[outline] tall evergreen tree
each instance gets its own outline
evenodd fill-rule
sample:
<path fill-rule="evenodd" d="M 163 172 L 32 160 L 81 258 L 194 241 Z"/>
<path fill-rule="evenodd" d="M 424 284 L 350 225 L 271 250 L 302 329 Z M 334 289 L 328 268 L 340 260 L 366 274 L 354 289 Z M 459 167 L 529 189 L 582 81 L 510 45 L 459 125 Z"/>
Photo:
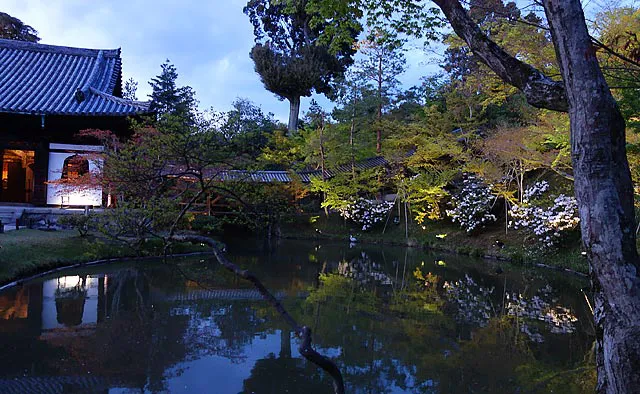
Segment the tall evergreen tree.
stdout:
<path fill-rule="evenodd" d="M 40 41 L 37 30 L 28 25 L 24 24 L 21 20 L 6 13 L 0 12 L 0 38 L 32 42 L 36 42 Z"/>
<path fill-rule="evenodd" d="M 394 35 L 381 30 L 374 30 L 366 39 L 360 42 L 358 46 L 364 57 L 358 64 L 358 71 L 365 84 L 370 85 L 372 89 L 376 92 L 377 109 L 376 118 L 379 123 L 382 119 L 383 111 L 388 107 L 391 102 L 393 97 L 397 92 L 400 82 L 397 77 L 405 71 L 406 65 L 406 60 L 403 51 L 403 40 L 399 39 Z M 376 126 L 376 152 L 381 154 L 381 148 L 382 134 L 381 125 Z"/>
<path fill-rule="evenodd" d="M 122 95 L 123 98 L 130 100 L 137 100 L 137 96 L 138 82 L 133 79 L 134 78 L 129 78 L 124 84 Z"/>
<path fill-rule="evenodd" d="M 194 90 L 189 86 L 178 87 L 177 82 L 178 74 L 175 66 L 168 59 L 161 65 L 162 71 L 157 77 L 151 79 L 149 83 L 153 90 L 150 96 L 151 100 L 151 104 L 150 109 L 156 113 L 159 118 L 168 115 L 179 118 L 191 123 L 193 120 L 196 109 L 197 103 Z"/>

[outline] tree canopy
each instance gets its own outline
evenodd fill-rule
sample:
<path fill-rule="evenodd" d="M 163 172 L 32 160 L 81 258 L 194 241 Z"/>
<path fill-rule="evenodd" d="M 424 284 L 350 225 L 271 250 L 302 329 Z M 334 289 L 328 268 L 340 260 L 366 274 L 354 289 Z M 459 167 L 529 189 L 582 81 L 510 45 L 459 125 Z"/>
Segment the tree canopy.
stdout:
<path fill-rule="evenodd" d="M 327 94 L 331 92 L 330 82 L 342 74 L 353 61 L 352 57 L 355 52 L 351 44 L 362 28 L 356 19 L 361 15 L 357 7 L 338 10 L 305 0 L 289 0 L 281 2 L 273 2 L 266 0 L 250 0 L 244 9 L 254 27 L 255 43 L 250 55 L 266 89 L 281 99 L 287 99 L 290 103 L 289 132 L 297 131 L 300 98 L 310 96 L 312 92 Z M 336 17 L 340 20 L 331 20 Z"/>
<path fill-rule="evenodd" d="M 150 109 L 160 117 L 167 115 L 185 121 L 192 121 L 196 109 L 197 103 L 193 89 L 189 86 L 178 87 L 177 82 L 178 75 L 176 67 L 167 59 L 161 66 L 162 71 L 159 75 L 151 79 L 149 84 L 152 88 Z"/>
<path fill-rule="evenodd" d="M 32 42 L 36 42 L 40 41 L 37 30 L 21 21 L 21 20 L 6 13 L 0 11 L 0 38 Z"/>

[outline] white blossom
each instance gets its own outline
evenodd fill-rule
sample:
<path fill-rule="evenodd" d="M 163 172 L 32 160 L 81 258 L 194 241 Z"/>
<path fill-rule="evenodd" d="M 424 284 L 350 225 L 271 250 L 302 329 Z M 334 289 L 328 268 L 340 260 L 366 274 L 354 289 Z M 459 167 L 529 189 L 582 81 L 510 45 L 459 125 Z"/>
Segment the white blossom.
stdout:
<path fill-rule="evenodd" d="M 509 222 L 510 227 L 517 229 L 524 229 L 532 233 L 539 242 L 539 246 L 543 249 L 549 249 L 554 247 L 561 239 L 563 234 L 573 229 L 578 225 L 579 221 L 577 202 L 575 198 L 566 196 L 563 194 L 558 195 L 549 206 L 544 206 L 538 205 L 532 200 L 540 196 L 548 190 L 548 183 L 544 181 L 536 183 L 525 191 L 523 198 L 523 204 L 513 206 L 510 211 L 510 215 L 513 220 Z"/>
<path fill-rule="evenodd" d="M 479 179 L 472 175 L 468 175 L 464 180 L 462 189 L 457 194 L 453 195 L 452 200 L 453 209 L 446 211 L 447 215 L 451 217 L 454 222 L 458 222 L 463 229 L 470 233 L 486 223 L 497 220 L 496 216 L 490 213 L 495 197 L 491 192 L 490 185 L 487 185 Z"/>
<path fill-rule="evenodd" d="M 359 199 L 350 204 L 346 207 L 339 210 L 341 216 L 347 219 L 349 219 L 362 226 L 362 230 L 365 231 L 371 228 L 376 224 L 383 221 L 395 203 L 389 202 L 359 198 Z"/>

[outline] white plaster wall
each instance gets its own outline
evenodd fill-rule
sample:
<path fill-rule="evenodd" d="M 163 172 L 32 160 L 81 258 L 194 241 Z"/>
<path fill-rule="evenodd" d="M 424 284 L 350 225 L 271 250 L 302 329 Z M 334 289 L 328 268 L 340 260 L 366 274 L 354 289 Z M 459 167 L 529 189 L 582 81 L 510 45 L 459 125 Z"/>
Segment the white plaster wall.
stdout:
<path fill-rule="evenodd" d="M 98 187 L 90 189 L 81 190 L 70 193 L 62 193 L 60 186 L 52 184 L 47 184 L 47 204 L 56 205 L 62 205 L 64 196 L 64 205 L 83 206 L 98 206 L 102 205 L 102 189 Z M 76 154 L 72 152 L 50 152 L 49 157 L 48 180 L 51 181 L 60 179 L 62 175 L 62 170 L 65 159 Z M 96 164 L 93 160 L 89 160 L 89 172 L 96 171 Z"/>
<path fill-rule="evenodd" d="M 48 330 L 65 327 L 57 321 L 57 310 L 55 302 L 56 295 L 55 294 L 57 289 L 63 290 L 79 285 L 81 280 L 80 276 L 70 276 L 44 281 L 43 286 L 42 330 Z M 88 276 L 85 283 L 86 295 L 81 325 L 92 324 L 97 323 L 98 309 L 99 276 Z"/>

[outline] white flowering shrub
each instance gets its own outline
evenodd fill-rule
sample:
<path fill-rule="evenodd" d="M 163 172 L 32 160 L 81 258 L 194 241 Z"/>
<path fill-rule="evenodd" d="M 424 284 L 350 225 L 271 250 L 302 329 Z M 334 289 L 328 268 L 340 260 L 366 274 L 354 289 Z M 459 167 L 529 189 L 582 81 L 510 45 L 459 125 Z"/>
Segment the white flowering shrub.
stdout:
<path fill-rule="evenodd" d="M 365 231 L 370 229 L 376 224 L 385 220 L 386 216 L 395 204 L 391 202 L 372 200 L 361 198 L 356 201 L 339 210 L 341 216 L 354 222 L 362 226 L 362 230 Z"/>
<path fill-rule="evenodd" d="M 472 175 L 465 177 L 461 190 L 452 196 L 452 201 L 453 209 L 446 211 L 447 215 L 455 222 L 459 223 L 461 227 L 470 233 L 490 222 L 497 221 L 496 216 L 491 213 L 491 209 L 496 197 L 491 192 L 490 186 L 485 184 L 482 180 Z"/>
<path fill-rule="evenodd" d="M 528 202 L 541 197 L 549 188 L 549 183 L 543 180 L 535 183 L 530 187 L 525 190 L 523 196 L 523 201 Z"/>
<path fill-rule="evenodd" d="M 577 202 L 575 198 L 561 194 L 555 197 L 550 203 L 544 204 L 539 200 L 548 190 L 549 186 L 547 182 L 537 182 L 525 191 L 522 204 L 513 206 L 510 210 L 510 215 L 512 219 L 509 223 L 510 227 L 517 229 L 523 229 L 531 233 L 536 239 L 540 248 L 545 249 L 550 249 L 557 245 L 564 234 L 576 228 L 579 222 Z"/>

